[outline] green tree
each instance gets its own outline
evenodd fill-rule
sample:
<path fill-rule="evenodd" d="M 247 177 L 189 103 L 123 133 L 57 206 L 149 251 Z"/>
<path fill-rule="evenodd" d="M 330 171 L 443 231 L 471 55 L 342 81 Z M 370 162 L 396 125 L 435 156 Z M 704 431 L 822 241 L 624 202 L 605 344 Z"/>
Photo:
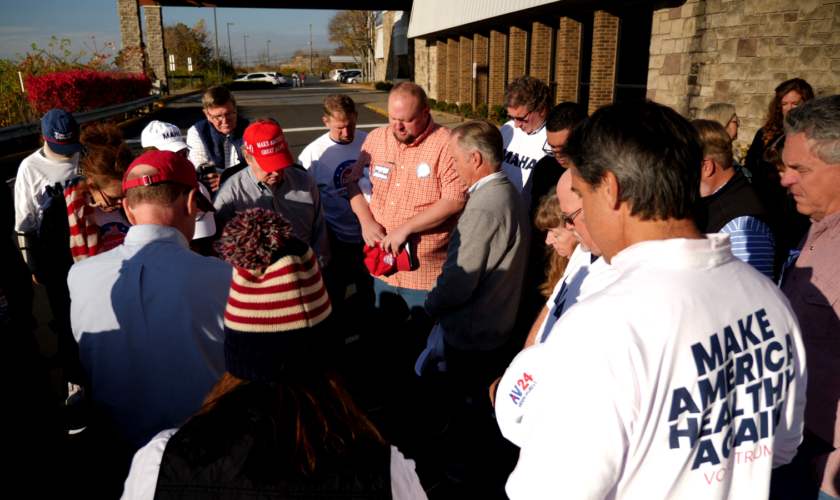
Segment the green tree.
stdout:
<path fill-rule="evenodd" d="M 201 71 L 208 69 L 215 69 L 213 38 L 206 26 L 205 20 L 201 19 L 191 28 L 182 23 L 164 27 L 164 44 L 167 56 L 167 64 L 169 64 L 169 55 L 174 55 L 178 67 L 186 67 L 188 58 L 192 58 L 194 70 Z"/>

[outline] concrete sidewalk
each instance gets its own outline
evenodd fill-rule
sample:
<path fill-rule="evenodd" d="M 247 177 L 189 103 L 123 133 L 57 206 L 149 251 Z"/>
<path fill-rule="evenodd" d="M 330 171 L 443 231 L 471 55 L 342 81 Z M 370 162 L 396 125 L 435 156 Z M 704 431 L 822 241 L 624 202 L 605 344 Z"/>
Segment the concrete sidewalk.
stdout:
<path fill-rule="evenodd" d="M 431 113 L 434 118 L 435 123 L 453 129 L 466 121 L 470 121 L 469 119 L 465 119 L 458 117 L 457 119 L 452 117 L 452 115 L 432 110 Z M 387 108 L 388 104 L 387 99 L 386 101 L 370 103 L 365 105 L 368 108 L 386 117 L 388 116 Z"/>

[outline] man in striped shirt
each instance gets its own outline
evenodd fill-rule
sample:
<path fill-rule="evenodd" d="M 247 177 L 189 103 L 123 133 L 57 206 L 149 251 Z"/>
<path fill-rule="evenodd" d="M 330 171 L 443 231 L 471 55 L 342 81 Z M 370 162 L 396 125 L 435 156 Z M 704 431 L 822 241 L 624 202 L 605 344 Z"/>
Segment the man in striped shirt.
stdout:
<path fill-rule="evenodd" d="M 770 279 L 774 279 L 775 239 L 772 231 L 765 221 L 767 214 L 765 208 L 745 177 L 733 168 L 731 139 L 723 126 L 716 122 L 708 120 L 696 120 L 692 122 L 700 137 L 703 148 L 703 159 L 700 191 L 704 205 L 703 210 L 696 220 L 698 228 L 705 233 L 729 233 L 732 246 L 732 254 L 751 265 Z"/>

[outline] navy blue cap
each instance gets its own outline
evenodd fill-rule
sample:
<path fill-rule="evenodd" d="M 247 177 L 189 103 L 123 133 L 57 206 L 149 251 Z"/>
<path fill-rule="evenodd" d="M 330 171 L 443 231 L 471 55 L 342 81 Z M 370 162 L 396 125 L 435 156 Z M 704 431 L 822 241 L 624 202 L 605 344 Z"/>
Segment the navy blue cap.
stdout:
<path fill-rule="evenodd" d="M 72 115 L 64 110 L 54 109 L 45 114 L 41 122 L 41 128 L 44 138 L 49 144 L 49 149 L 56 154 L 65 155 L 70 155 L 79 152 L 84 149 L 84 145 L 79 141 L 80 135 L 80 129 L 78 124 Z"/>

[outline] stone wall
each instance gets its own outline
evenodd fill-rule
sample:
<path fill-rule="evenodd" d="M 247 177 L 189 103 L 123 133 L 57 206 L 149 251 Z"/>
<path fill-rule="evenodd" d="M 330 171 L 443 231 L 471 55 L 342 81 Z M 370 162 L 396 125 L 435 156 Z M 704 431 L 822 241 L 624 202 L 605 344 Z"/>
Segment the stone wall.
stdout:
<path fill-rule="evenodd" d="M 146 24 L 147 51 L 149 59 L 147 63 L 154 71 L 158 79 L 161 81 L 162 87 L 168 87 L 167 68 L 166 54 L 164 48 L 164 36 L 161 6 L 143 6 Z M 186 60 L 179 63 L 184 64 Z"/>
<path fill-rule="evenodd" d="M 749 143 L 766 118 L 767 108 L 777 85 L 786 80 L 797 77 L 807 80 L 818 94 L 840 94 L 840 0 L 689 0 L 681 6 L 670 8 L 664 2 L 654 10 L 648 82 L 648 96 L 656 101 L 673 107 L 686 117 L 695 118 L 708 105 L 714 102 L 727 102 L 733 104 L 742 122 L 737 143 L 742 147 Z"/>
<path fill-rule="evenodd" d="M 375 59 L 375 74 L 374 76 L 376 81 L 390 81 L 396 77 L 398 69 L 397 57 L 394 51 L 393 40 L 393 31 L 395 11 L 386 11 L 382 16 L 383 23 L 381 32 L 383 37 L 383 58 L 379 58 Z"/>
<path fill-rule="evenodd" d="M 143 46 L 141 25 L 139 0 L 118 0 L 118 10 L 120 22 L 121 38 L 121 49 L 136 49 Z M 141 73 L 145 72 L 145 64 L 142 57 L 134 57 L 127 62 L 125 70 L 132 73 Z"/>
<path fill-rule="evenodd" d="M 428 97 L 437 99 L 437 80 L 435 72 L 437 71 L 437 46 L 434 40 L 415 39 L 410 41 L 414 46 L 415 61 L 414 70 L 414 81 L 426 90 Z"/>

